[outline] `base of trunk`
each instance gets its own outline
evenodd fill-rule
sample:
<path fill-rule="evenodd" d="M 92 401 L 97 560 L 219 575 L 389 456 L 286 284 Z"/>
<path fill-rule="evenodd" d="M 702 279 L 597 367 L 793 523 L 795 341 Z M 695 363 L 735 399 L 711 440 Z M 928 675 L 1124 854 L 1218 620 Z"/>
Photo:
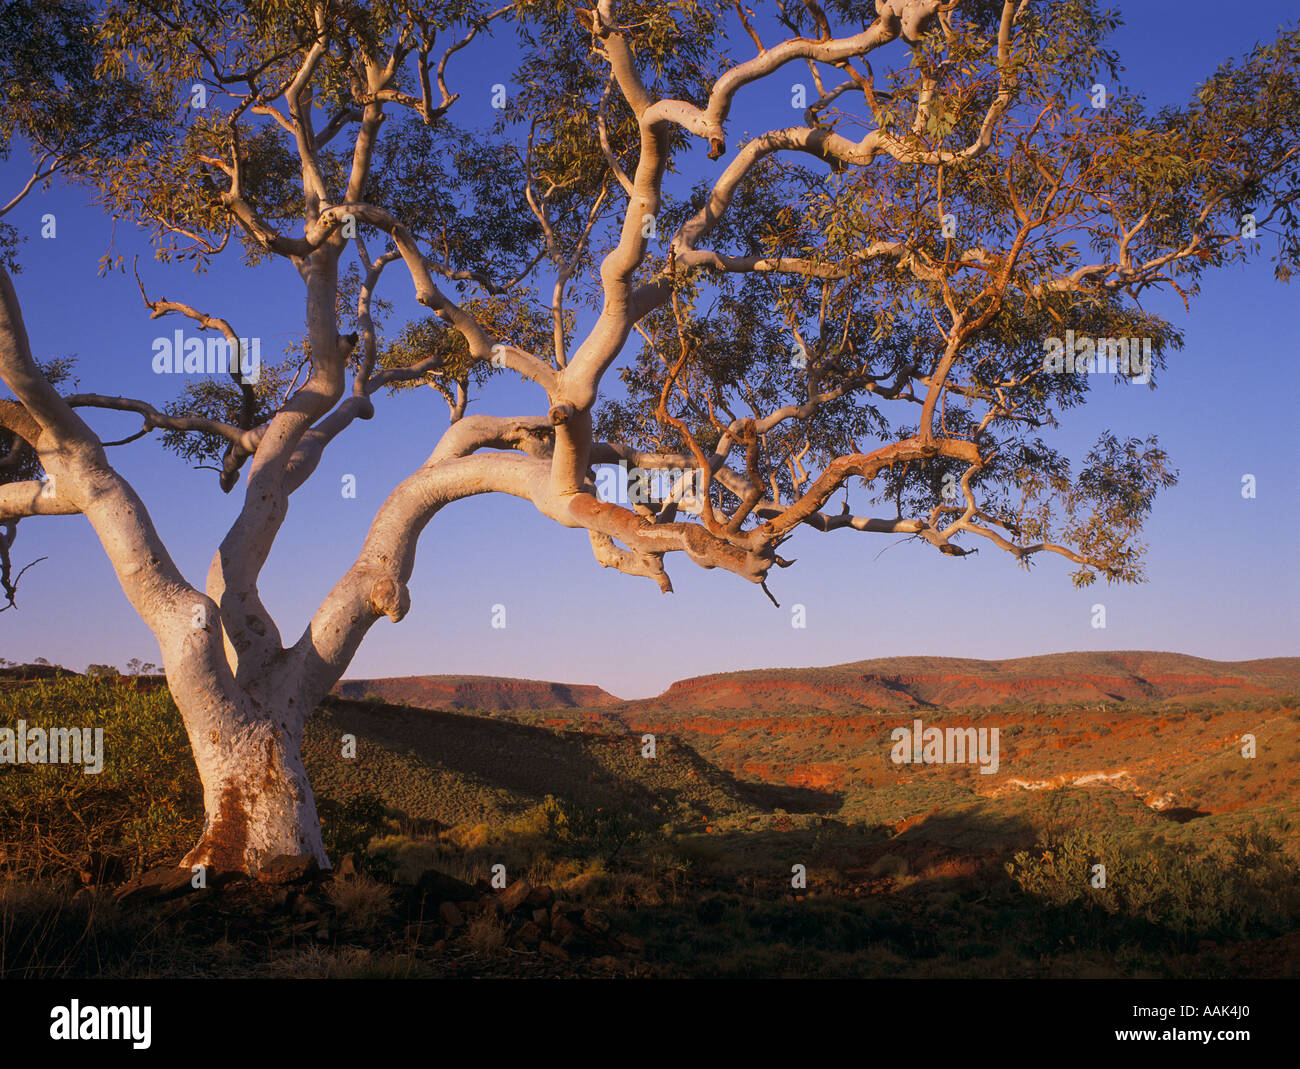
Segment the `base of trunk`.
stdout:
<path fill-rule="evenodd" d="M 255 732 L 261 738 L 243 738 L 242 745 L 222 752 L 213 782 L 204 784 L 206 818 L 202 837 L 181 863 L 189 868 L 200 864 L 220 872 L 256 873 L 261 865 L 274 856 L 312 856 L 321 868 L 331 867 L 321 839 L 319 819 L 298 746 L 268 725 L 267 733 Z"/>

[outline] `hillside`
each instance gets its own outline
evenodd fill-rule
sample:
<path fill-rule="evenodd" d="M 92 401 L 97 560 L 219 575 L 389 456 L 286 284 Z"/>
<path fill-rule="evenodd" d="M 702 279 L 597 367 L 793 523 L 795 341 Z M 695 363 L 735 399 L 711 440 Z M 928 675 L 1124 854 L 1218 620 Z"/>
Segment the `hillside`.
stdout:
<path fill-rule="evenodd" d="M 918 716 L 915 708 L 831 713 L 814 709 L 685 711 L 611 707 L 479 712 L 430 710 L 331 696 L 309 720 L 304 750 L 336 875 L 293 889 L 257 883 L 105 912 L 99 895 L 135 894 L 149 884 L 125 878 L 181 857 L 202 825 L 201 792 L 178 712 L 156 680 L 59 674 L 0 686 L 0 722 L 100 726 L 113 742 L 102 775 L 86 776 L 59 765 L 0 765 L 0 934 L 0 976 L 162 975 L 549 976 L 1294 976 L 1300 959 L 1300 715 L 1291 699 L 1242 691 L 1230 700 L 1128 701 L 1099 705 L 922 710 L 926 723 L 994 728 L 1002 734 L 999 770 L 988 776 L 969 764 L 893 764 L 889 730 Z M 1275 661 L 1235 667 L 1243 683 L 1287 676 Z M 1093 890 L 1084 875 L 1099 856 L 1111 872 L 1107 889 Z M 488 881 L 503 865 L 512 883 L 498 894 Z M 1257 739 L 1258 755 L 1244 760 L 1241 740 Z M 653 760 L 643 750 L 645 731 L 658 736 Z M 802 866 L 807 888 L 791 883 Z"/>
<path fill-rule="evenodd" d="M 773 715 L 792 711 L 837 713 L 1014 706 L 1102 706 L 1115 703 L 1177 703 L 1188 700 L 1223 702 L 1300 694 L 1300 657 L 1221 662 L 1173 653 L 1135 651 L 1066 653 L 1001 660 L 916 656 L 871 659 L 823 667 L 776 668 L 711 674 L 678 680 L 657 697 L 625 701 L 594 685 L 472 675 L 432 675 L 342 680 L 333 691 L 338 697 L 429 709 L 523 711 L 590 709 L 639 715 L 720 711 Z M 18 665 L 0 669 L 0 685 L 75 674 L 56 666 Z M 156 685 L 162 677 L 135 677 L 140 684 Z"/>
<path fill-rule="evenodd" d="M 1276 658 L 1237 662 L 1218 662 L 1179 654 L 1140 651 L 1067 653 L 993 661 L 940 657 L 895 657 L 825 667 L 768 669 L 708 675 L 677 681 L 658 697 L 628 704 L 630 708 L 703 711 L 717 709 L 775 712 L 794 708 L 836 712 L 867 708 L 897 710 L 933 708 L 990 707 L 1008 704 L 1068 705 L 1177 700 L 1193 697 L 1223 700 L 1300 692 L 1300 658 Z"/>
<path fill-rule="evenodd" d="M 508 819 L 554 795 L 585 807 L 672 822 L 696 824 L 723 813 L 738 813 L 754 807 L 799 806 L 810 793 L 795 787 L 738 783 L 730 774 L 711 765 L 682 740 L 665 740 L 652 761 L 641 758 L 638 741 L 622 732 L 604 733 L 525 724 L 498 717 L 427 710 L 330 697 L 310 720 L 303 751 L 314 785 L 321 794 L 340 801 L 365 793 L 375 794 L 406 817 L 443 826 Z M 359 740 L 356 758 L 340 759 L 337 739 L 346 732 Z"/>
<path fill-rule="evenodd" d="M 459 675 L 430 675 L 369 679 L 344 679 L 336 686 L 335 693 L 345 698 L 357 700 L 373 697 L 391 704 L 408 704 L 424 708 L 513 710 L 587 708 L 616 704 L 619 700 L 596 686 L 485 676 Z"/>
<path fill-rule="evenodd" d="M 683 740 L 708 761 L 741 781 L 801 788 L 822 795 L 822 810 L 845 818 L 902 828 L 962 805 L 1002 815 L 1041 808 L 1067 787 L 1074 802 L 1087 797 L 1114 810 L 1127 828 L 1161 828 L 1174 839 L 1220 840 L 1268 814 L 1294 816 L 1300 793 L 1300 715 L 1295 712 L 1300 686 L 1300 657 L 1221 663 L 1177 654 L 1136 652 L 1064 654 L 1000 661 L 918 657 L 871 660 L 820 669 L 779 669 L 711 675 L 678 682 L 660 696 L 607 709 L 550 713 L 538 719 L 555 727 L 571 722 L 612 733 L 654 733 Z M 1001 734 L 998 767 L 987 775 L 971 764 L 895 765 L 889 758 L 894 728 L 909 728 L 916 717 L 931 725 L 996 729 Z M 1258 758 L 1244 761 L 1239 751 L 1246 734 L 1259 740 Z"/>
<path fill-rule="evenodd" d="M 919 656 L 872 659 L 824 667 L 778 668 L 712 674 L 679 680 L 657 697 L 625 702 L 596 686 L 486 676 L 440 675 L 342 680 L 334 692 L 351 700 L 371 699 L 432 709 L 527 710 L 612 709 L 638 714 L 679 712 L 750 711 L 761 716 L 790 711 L 848 712 L 1000 707 L 1007 705 L 1090 705 L 1173 702 L 1190 699 L 1221 701 L 1300 693 L 1300 657 L 1221 662 L 1173 653 L 1137 651 L 1067 653 L 1001 660 Z"/>

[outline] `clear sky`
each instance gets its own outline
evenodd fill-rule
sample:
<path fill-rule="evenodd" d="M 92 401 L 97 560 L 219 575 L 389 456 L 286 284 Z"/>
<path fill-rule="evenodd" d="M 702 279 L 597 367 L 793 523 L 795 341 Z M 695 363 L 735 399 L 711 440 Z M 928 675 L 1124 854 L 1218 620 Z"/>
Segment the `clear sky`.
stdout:
<path fill-rule="evenodd" d="M 514 498 L 480 498 L 451 505 L 435 518 L 422 539 L 406 620 L 374 625 L 348 675 L 475 673 L 594 683 L 626 698 L 652 695 L 686 675 L 754 667 L 830 664 L 871 657 L 916 654 L 998 658 L 1073 650 L 1154 649 L 1233 659 L 1300 654 L 1296 534 L 1300 527 L 1297 428 L 1300 375 L 1297 283 L 1280 285 L 1264 258 L 1209 277 L 1189 315 L 1173 294 L 1147 300 L 1186 334 L 1155 390 L 1095 384 L 1090 404 L 1070 414 L 1060 439 L 1082 454 L 1101 430 L 1159 436 L 1181 473 L 1180 484 L 1160 497 L 1147 527 L 1149 581 L 1142 586 L 1072 588 L 1069 562 L 1046 554 L 1029 574 L 992 546 L 961 560 L 891 536 L 806 531 L 782 550 L 799 561 L 769 583 L 782 608 L 773 608 L 760 589 L 726 573 L 701 571 L 676 553 L 666 558 L 676 593 L 595 565 L 585 533 L 562 529 Z M 113 225 L 78 191 L 58 186 L 31 197 L 7 219 L 29 235 L 16 284 L 37 358 L 76 353 L 81 389 L 142 397 L 162 406 L 177 385 L 151 373 L 152 340 L 188 322 L 150 321 L 130 273 L 97 278 L 96 261 L 113 239 Z M 377 400 L 378 418 L 354 425 L 326 455 L 314 480 L 293 497 L 287 522 L 262 580 L 263 597 L 288 641 L 296 639 L 318 602 L 355 557 L 370 519 L 392 486 L 425 460 L 446 422 L 446 405 L 430 391 Z M 18 610 L 0 614 L 0 655 L 19 662 L 41 656 L 70 667 L 158 658 L 157 644 L 130 608 L 88 524 L 78 516 L 23 520 L 15 563 L 49 556 L 23 578 Z M 1185 102 L 1200 79 L 1296 18 L 1295 0 L 1253 0 L 1230 8 L 1209 0 L 1124 0 L 1124 25 L 1113 40 L 1125 63 L 1124 81 L 1156 104 Z M 203 277 L 152 262 L 143 239 L 119 225 L 114 242 L 128 262 L 137 251 L 151 296 L 165 295 L 230 319 L 242 336 L 261 336 L 264 359 L 301 335 L 302 285 L 287 262 L 246 271 L 232 255 Z M 182 571 L 200 587 L 216 545 L 237 511 L 239 494 L 221 495 L 212 472 L 194 472 L 154 437 L 110 452 L 114 464 L 138 488 Z M 731 119 L 731 135 L 783 123 L 789 92 L 783 83 L 746 92 Z M 485 105 L 498 72 L 452 61 L 451 78 L 469 109 Z M 478 410 L 533 415 L 541 402 L 535 387 L 495 389 Z M 408 279 L 394 266 L 380 291 L 403 314 L 416 314 Z M 92 419 L 107 439 L 137 430 L 138 418 L 101 413 Z M 0 190 L 16 190 L 25 178 L 21 154 L 0 169 Z M 40 238 L 40 216 L 56 213 L 57 238 Z M 346 474 L 358 479 L 355 501 L 339 494 Z M 791 627 L 791 607 L 804 605 L 807 628 Z M 1246 473 L 1257 477 L 1256 499 L 1240 495 Z M 496 604 L 506 606 L 506 628 L 490 627 Z M 1098 602 L 1106 606 L 1106 629 L 1091 626 Z"/>

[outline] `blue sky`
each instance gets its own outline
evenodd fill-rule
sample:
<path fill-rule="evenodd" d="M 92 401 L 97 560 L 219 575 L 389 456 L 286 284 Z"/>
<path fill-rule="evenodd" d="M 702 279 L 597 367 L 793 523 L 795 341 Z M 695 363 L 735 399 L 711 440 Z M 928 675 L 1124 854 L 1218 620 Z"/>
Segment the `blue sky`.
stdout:
<path fill-rule="evenodd" d="M 1210 276 L 1188 314 L 1174 294 L 1146 301 L 1186 334 L 1156 389 L 1095 385 L 1092 404 L 1070 414 L 1059 439 L 1081 455 L 1101 429 L 1158 435 L 1182 474 L 1179 485 L 1159 498 L 1147 527 L 1149 582 L 1137 587 L 1072 588 L 1068 561 L 1048 556 L 1027 574 L 992 546 L 965 560 L 941 556 L 928 546 L 853 532 L 800 534 L 786 549 L 799 563 L 769 583 L 782 606 L 774 609 L 759 589 L 727 573 L 701 571 L 676 554 L 667 559 L 677 593 L 661 596 L 652 583 L 597 567 L 583 533 L 562 529 L 514 499 L 479 498 L 446 508 L 426 530 L 411 587 L 413 609 L 400 625 L 382 619 L 371 631 L 348 675 L 482 673 L 596 683 L 626 698 L 650 695 L 688 674 L 778 665 L 812 665 L 905 654 L 1004 657 L 1087 649 L 1160 649 L 1224 659 L 1295 655 L 1300 600 L 1294 536 L 1300 525 L 1296 415 L 1300 392 L 1296 289 L 1276 283 L 1263 259 Z M 150 371 L 153 339 L 187 323 L 149 320 L 130 274 L 97 278 L 95 264 L 113 236 L 113 223 L 88 204 L 86 193 L 57 186 L 31 197 L 7 219 L 29 235 L 16 283 L 37 356 L 77 354 L 82 389 L 144 397 L 161 406 L 175 386 Z M 358 550 L 369 520 L 391 487 L 426 458 L 447 420 L 437 395 L 419 392 L 379 400 L 379 418 L 355 425 L 323 461 L 315 480 L 298 492 L 263 581 L 263 597 L 291 641 Z M 20 661 L 42 656 L 80 670 L 88 663 L 157 659 L 157 643 L 129 607 L 88 525 L 80 517 L 24 520 L 15 559 L 50 558 L 25 575 L 18 610 L 0 614 L 0 655 Z M 1295 18 L 1294 0 L 1253 0 L 1224 17 L 1222 5 L 1200 0 L 1147 0 L 1119 4 L 1126 22 L 1113 40 L 1125 65 L 1124 81 L 1155 104 L 1186 102 L 1196 82 Z M 148 290 L 229 318 L 242 336 L 260 335 L 265 356 L 299 337 L 302 319 L 301 285 L 285 262 L 245 271 L 232 256 L 202 277 L 152 262 L 142 238 L 119 225 L 115 245 L 128 261 L 138 251 Z M 181 569 L 200 586 L 215 547 L 238 508 L 238 494 L 220 495 L 213 477 L 160 450 L 156 438 L 111 451 L 113 461 L 141 493 Z M 772 126 L 771 111 L 790 106 L 785 82 L 747 93 L 733 114 L 732 131 Z M 466 102 L 486 101 L 497 71 L 453 60 L 450 76 Z M 511 385 L 486 398 L 480 411 L 532 414 L 539 404 L 535 389 Z M 381 295 L 397 302 L 397 314 L 415 314 L 408 279 L 392 268 Z M 135 416 L 95 416 L 106 438 L 137 429 Z M 0 189 L 16 189 L 25 177 L 18 154 L 0 170 Z M 57 238 L 38 236 L 44 212 L 56 213 Z M 341 498 L 341 479 L 357 476 L 356 500 Z M 507 628 L 489 626 L 495 604 L 506 605 Z M 807 628 L 792 629 L 790 609 L 805 605 Z M 1240 496 L 1245 473 L 1257 478 L 1256 499 Z M 1092 627 L 1092 606 L 1106 605 L 1107 628 Z"/>

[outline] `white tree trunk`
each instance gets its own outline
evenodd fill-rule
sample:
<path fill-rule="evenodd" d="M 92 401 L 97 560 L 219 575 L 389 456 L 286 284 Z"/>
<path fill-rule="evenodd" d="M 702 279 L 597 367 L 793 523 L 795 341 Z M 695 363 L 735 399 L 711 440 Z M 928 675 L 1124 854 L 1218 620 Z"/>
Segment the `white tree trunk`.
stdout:
<path fill-rule="evenodd" d="M 312 855 L 322 867 L 330 866 L 322 841 L 315 803 L 301 755 L 302 727 L 287 718 L 254 720 L 239 715 L 234 704 L 221 703 L 216 716 L 185 717 L 204 792 L 205 826 L 198 844 L 182 859 L 185 866 L 206 865 L 217 871 L 257 871 L 266 860 L 279 855 Z"/>

